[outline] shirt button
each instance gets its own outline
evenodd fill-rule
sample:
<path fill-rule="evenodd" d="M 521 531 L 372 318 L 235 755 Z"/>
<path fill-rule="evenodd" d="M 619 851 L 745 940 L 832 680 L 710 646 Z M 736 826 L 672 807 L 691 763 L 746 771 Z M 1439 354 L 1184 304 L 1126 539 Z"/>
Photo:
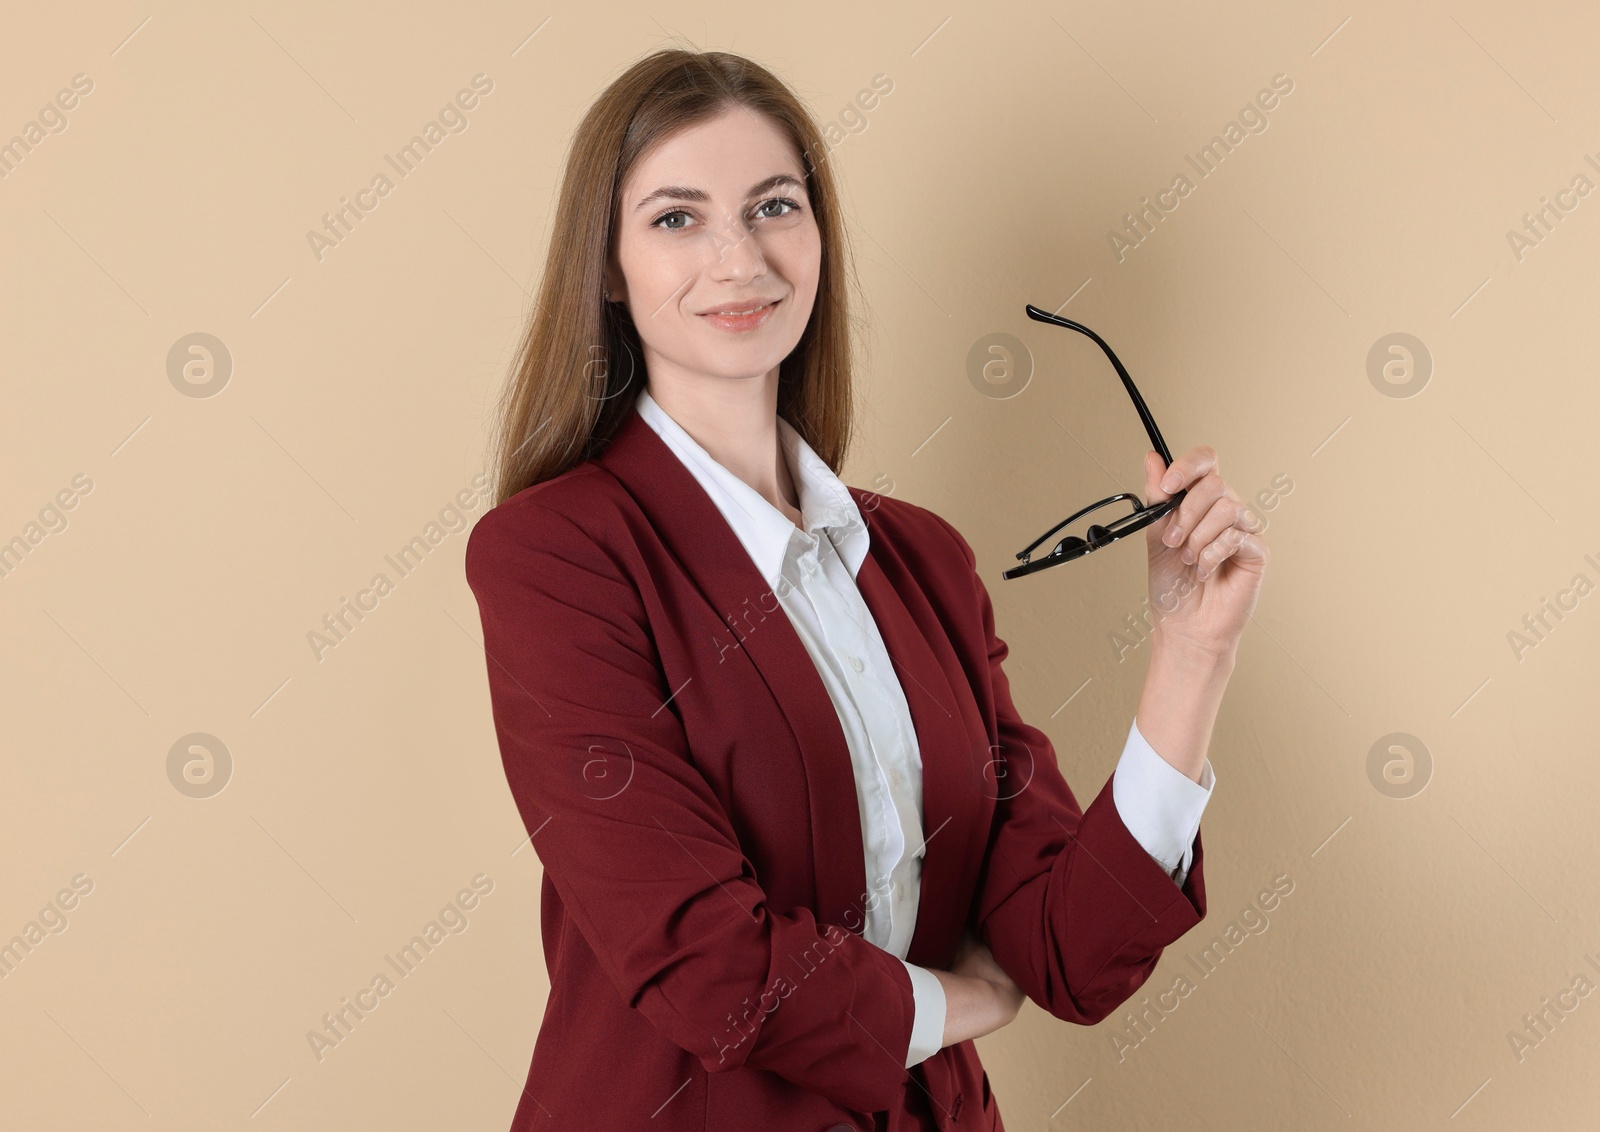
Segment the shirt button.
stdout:
<path fill-rule="evenodd" d="M 900 785 L 901 779 L 898 770 L 891 770 L 891 780 L 893 784 L 897 786 Z"/>
<path fill-rule="evenodd" d="M 864 664 L 859 657 L 853 655 L 848 658 L 851 665 L 858 674 L 864 672 Z"/>

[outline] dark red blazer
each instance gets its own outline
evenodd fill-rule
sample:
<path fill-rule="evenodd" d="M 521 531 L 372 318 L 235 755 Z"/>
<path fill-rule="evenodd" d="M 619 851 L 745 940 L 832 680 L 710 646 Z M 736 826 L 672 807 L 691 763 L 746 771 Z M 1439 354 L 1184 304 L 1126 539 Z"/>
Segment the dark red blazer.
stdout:
<path fill-rule="evenodd" d="M 973 1130 L 1003 1127 L 973 1042 L 951 1046 L 906 1071 L 914 1010 L 912 985 L 900 960 L 861 937 L 867 903 L 882 896 L 866 879 L 852 763 L 837 712 L 799 635 L 713 501 L 636 411 L 599 457 L 509 498 L 478 521 L 466 551 L 466 576 L 480 606 L 494 723 L 510 789 L 544 869 L 540 933 L 552 988 L 512 1130 L 929 1128 Z M 910 963 L 945 969 L 968 922 L 1030 999 L 1058 1018 L 1086 1025 L 1102 1020 L 1148 978 L 1162 951 L 1205 916 L 1201 842 L 1181 890 L 1124 826 L 1113 803 L 1110 777 L 1085 811 L 1061 775 L 1049 737 L 1018 717 L 1001 664 L 1007 654 L 969 544 L 937 514 L 908 502 L 849 488 L 870 527 L 870 550 L 856 577 L 910 703 L 923 769 L 926 852 Z"/>

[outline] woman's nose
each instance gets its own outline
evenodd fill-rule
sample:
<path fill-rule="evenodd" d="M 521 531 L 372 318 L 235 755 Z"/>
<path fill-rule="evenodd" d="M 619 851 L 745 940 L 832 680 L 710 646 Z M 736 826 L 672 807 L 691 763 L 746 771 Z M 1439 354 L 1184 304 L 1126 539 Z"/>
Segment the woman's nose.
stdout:
<path fill-rule="evenodd" d="M 709 254 L 712 258 L 709 266 L 719 278 L 741 279 L 757 276 L 765 270 L 764 257 L 754 232 L 748 224 L 736 218 L 726 218 L 721 225 L 708 227 Z"/>

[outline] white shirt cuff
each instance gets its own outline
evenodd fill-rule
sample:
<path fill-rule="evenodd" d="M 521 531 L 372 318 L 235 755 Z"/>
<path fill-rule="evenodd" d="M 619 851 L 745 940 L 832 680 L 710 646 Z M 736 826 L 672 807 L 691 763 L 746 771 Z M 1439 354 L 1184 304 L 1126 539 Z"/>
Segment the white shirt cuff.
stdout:
<path fill-rule="evenodd" d="M 941 1050 L 946 1017 L 946 997 L 941 983 L 930 970 L 902 960 L 912 981 L 915 1008 L 913 1028 L 905 1068 L 910 1068 Z"/>
<path fill-rule="evenodd" d="M 1193 860 L 1193 843 L 1215 783 L 1212 765 L 1207 757 L 1198 784 L 1159 755 L 1140 732 L 1135 718 L 1113 776 L 1113 800 L 1119 815 L 1131 834 L 1181 887 L 1185 882 Z"/>

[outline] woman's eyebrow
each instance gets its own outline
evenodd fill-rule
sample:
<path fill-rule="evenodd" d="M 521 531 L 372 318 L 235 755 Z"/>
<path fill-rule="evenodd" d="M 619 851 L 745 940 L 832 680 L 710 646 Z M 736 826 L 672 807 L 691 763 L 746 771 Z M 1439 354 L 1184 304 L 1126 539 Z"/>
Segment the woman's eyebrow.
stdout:
<path fill-rule="evenodd" d="M 702 189 L 678 186 L 665 186 L 654 191 L 640 200 L 636 206 L 635 211 L 643 208 L 653 201 L 660 199 L 670 199 L 703 202 L 709 201 L 709 194 Z M 751 188 L 746 195 L 747 199 L 760 194 L 780 185 L 788 185 L 803 191 L 805 186 L 800 179 L 789 173 L 779 173 L 765 179 Z"/>

